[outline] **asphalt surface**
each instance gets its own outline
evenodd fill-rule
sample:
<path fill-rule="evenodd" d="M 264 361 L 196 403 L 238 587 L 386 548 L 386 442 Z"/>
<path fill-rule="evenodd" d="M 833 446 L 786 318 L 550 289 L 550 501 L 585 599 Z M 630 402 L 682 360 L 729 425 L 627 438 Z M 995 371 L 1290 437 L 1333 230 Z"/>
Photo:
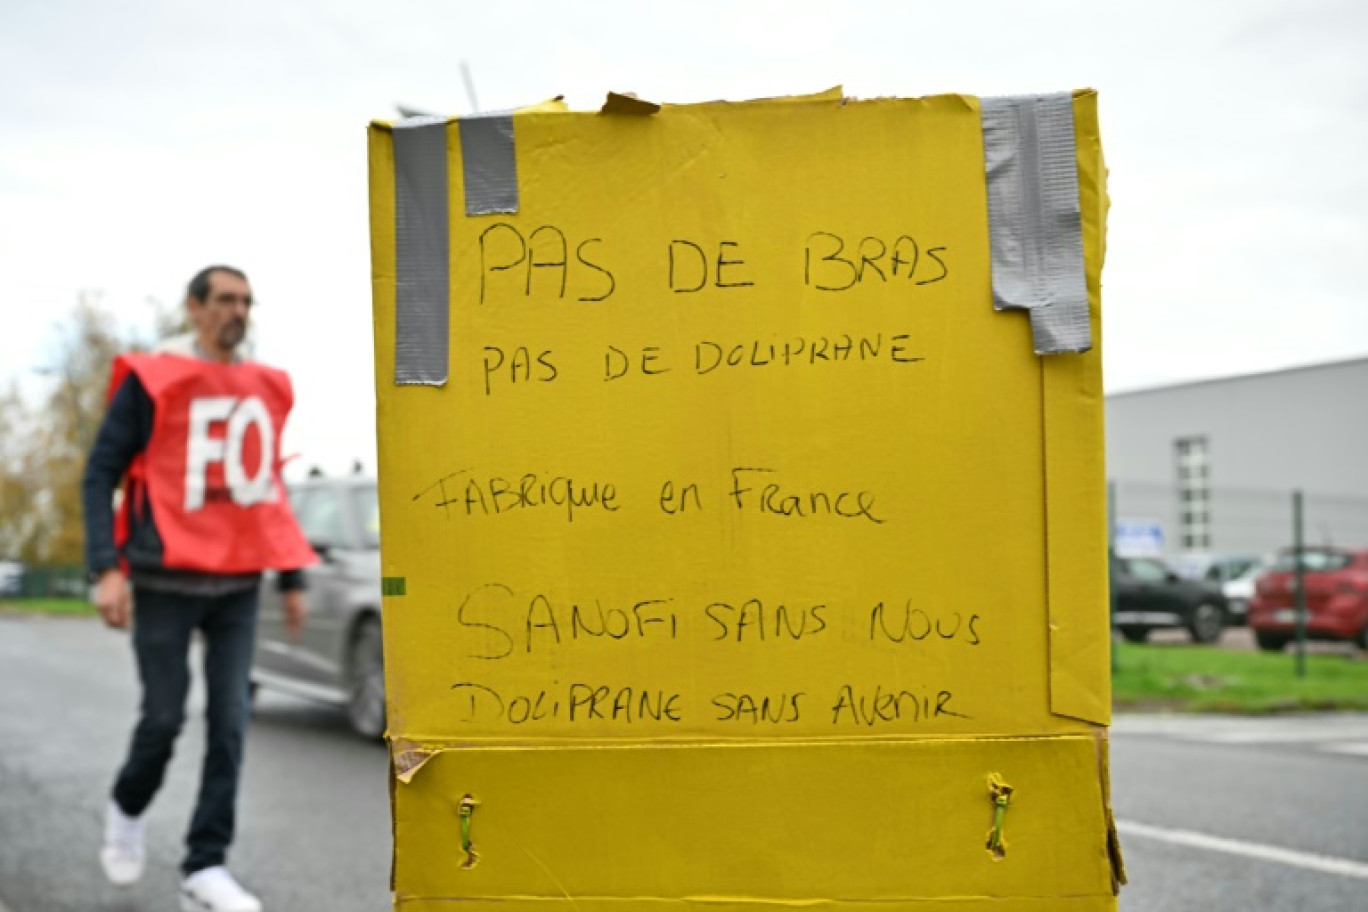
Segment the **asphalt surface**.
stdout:
<path fill-rule="evenodd" d="M 1121 893 L 1124 912 L 1295 910 L 1299 912 L 1344 912 L 1368 908 L 1368 714 L 1334 714 L 1261 718 L 1178 716 L 1119 716 L 1112 730 L 1113 806 L 1121 831 L 1130 884 Z M 1234 843 L 1222 849 L 1196 848 L 1173 840 L 1194 833 Z M 1348 873 L 1332 874 L 1316 869 L 1319 861 L 1349 861 Z M 1267 854 L 1292 856 L 1269 861 Z"/>
<path fill-rule="evenodd" d="M 1131 881 L 1121 894 L 1122 912 L 1295 910 L 1299 912 L 1368 909 L 1368 714 L 1263 718 L 1119 716 L 1112 735 L 1113 800 Z M 149 813 L 149 871 L 139 886 L 121 891 L 104 882 L 96 860 L 106 795 L 133 721 L 137 686 L 126 637 L 89 620 L 52 619 L 0 613 L 0 912 L 137 912 L 176 909 L 176 874 L 202 746 L 198 690 L 165 788 Z M 385 748 L 352 735 L 339 711 L 265 693 L 258 700 L 244 774 L 238 838 L 229 866 L 275 912 L 377 912 L 388 908 L 389 830 Z"/>
<path fill-rule="evenodd" d="M 150 811 L 147 876 L 132 889 L 116 889 L 105 882 L 97 861 L 107 796 L 135 717 L 137 687 L 128 638 L 89 620 L 52 619 L 0 614 L 0 900 L 16 912 L 148 912 L 177 909 L 178 867 L 203 748 L 202 691 L 193 689 L 186 725 L 164 787 Z M 274 912 L 374 912 L 389 909 L 390 836 L 386 752 L 382 744 L 361 741 L 347 729 L 344 717 L 329 708 L 263 694 L 255 712 L 244 769 L 237 837 L 228 866 Z"/>

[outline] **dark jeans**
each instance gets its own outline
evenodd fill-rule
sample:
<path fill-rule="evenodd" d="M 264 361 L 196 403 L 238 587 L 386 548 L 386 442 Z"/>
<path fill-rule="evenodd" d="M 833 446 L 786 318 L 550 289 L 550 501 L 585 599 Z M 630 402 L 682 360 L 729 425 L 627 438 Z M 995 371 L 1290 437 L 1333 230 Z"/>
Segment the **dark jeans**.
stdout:
<path fill-rule="evenodd" d="M 181 867 L 184 874 L 223 863 L 234 832 L 236 800 L 249 707 L 249 673 L 254 647 L 258 600 L 257 588 L 211 597 L 178 594 L 136 587 L 132 638 L 142 685 L 141 717 L 134 731 L 127 759 L 118 775 L 113 792 L 114 801 L 130 816 L 141 816 L 159 789 L 184 719 L 189 680 L 189 648 L 193 631 L 202 630 L 204 645 L 204 671 L 207 688 L 207 740 L 197 802 L 187 838 L 188 853 Z"/>

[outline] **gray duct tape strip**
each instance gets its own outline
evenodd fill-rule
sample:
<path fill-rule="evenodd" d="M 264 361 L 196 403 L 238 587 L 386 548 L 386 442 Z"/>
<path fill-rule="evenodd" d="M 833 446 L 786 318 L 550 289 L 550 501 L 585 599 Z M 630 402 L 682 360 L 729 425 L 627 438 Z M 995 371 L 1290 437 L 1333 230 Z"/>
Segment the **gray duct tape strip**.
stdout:
<path fill-rule="evenodd" d="M 447 118 L 415 116 L 396 123 L 393 130 L 396 221 L 396 332 L 395 383 L 441 386 L 448 380 L 449 264 L 447 133 Z"/>
<path fill-rule="evenodd" d="M 459 125 L 464 179 L 466 216 L 502 213 L 511 214 L 518 212 L 519 202 L 516 158 L 514 144 L 512 113 L 500 112 L 461 119 Z"/>
<path fill-rule="evenodd" d="M 1039 355 L 1090 351 L 1092 342 L 1083 254 L 1072 96 L 1062 94 L 981 99 L 981 112 L 986 168 L 993 294 L 996 309 L 1029 309 L 1035 350 Z"/>

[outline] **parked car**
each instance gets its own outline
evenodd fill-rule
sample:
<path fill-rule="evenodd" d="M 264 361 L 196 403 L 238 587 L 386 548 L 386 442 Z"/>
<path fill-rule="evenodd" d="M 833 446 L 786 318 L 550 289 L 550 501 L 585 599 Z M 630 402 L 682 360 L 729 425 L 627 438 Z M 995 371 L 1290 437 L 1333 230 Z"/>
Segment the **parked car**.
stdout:
<path fill-rule="evenodd" d="M 1223 584 L 1244 575 L 1263 561 L 1259 556 L 1250 554 L 1226 554 L 1194 553 L 1181 556 L 1173 562 L 1173 569 L 1184 579 L 1200 579 L 1219 584 Z"/>
<path fill-rule="evenodd" d="M 298 639 L 290 637 L 285 625 L 282 601 L 274 574 L 267 574 L 263 582 L 256 654 L 251 676 L 254 687 L 274 688 L 345 707 L 353 729 L 367 738 L 380 738 L 386 725 L 381 626 L 381 594 L 377 489 L 373 477 L 314 478 L 291 487 L 290 497 L 301 528 L 319 555 L 320 564 L 307 569 L 309 616 Z"/>
<path fill-rule="evenodd" d="M 1302 563 L 1306 610 L 1306 634 L 1309 639 L 1353 641 L 1362 649 L 1368 649 L 1368 549 L 1348 549 L 1316 547 L 1303 549 Z M 1269 570 L 1259 577 L 1249 612 L 1249 624 L 1261 649 L 1279 651 L 1296 636 L 1296 560 L 1293 550 L 1279 552 Z"/>
<path fill-rule="evenodd" d="M 1228 612 L 1228 624 L 1233 625 L 1242 625 L 1247 622 L 1248 608 L 1254 594 L 1258 577 L 1265 571 L 1271 562 L 1272 558 L 1258 560 L 1241 574 L 1224 582 L 1221 588 L 1227 600 Z"/>
<path fill-rule="evenodd" d="M 1177 558 L 1173 563 L 1173 569 L 1182 579 L 1201 580 L 1220 587 L 1226 599 L 1227 609 L 1225 621 L 1227 626 L 1244 625 L 1255 576 L 1264 562 L 1259 556 L 1239 553 L 1230 554 L 1192 553 Z"/>
<path fill-rule="evenodd" d="M 1112 581 L 1117 597 L 1115 623 L 1124 638 L 1131 642 L 1144 642 L 1152 630 L 1164 628 L 1185 628 L 1196 643 L 1212 643 L 1219 639 L 1227 618 L 1227 603 L 1219 585 L 1203 580 L 1185 580 L 1156 558 L 1115 558 L 1115 574 Z"/>

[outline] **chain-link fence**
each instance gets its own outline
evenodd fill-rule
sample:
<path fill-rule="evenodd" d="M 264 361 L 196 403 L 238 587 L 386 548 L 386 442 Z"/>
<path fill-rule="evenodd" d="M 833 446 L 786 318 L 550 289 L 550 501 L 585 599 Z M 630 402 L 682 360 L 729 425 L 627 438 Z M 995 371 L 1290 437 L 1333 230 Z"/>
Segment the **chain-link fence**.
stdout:
<path fill-rule="evenodd" d="M 86 598 L 88 594 L 87 576 L 84 568 L 78 565 L 38 566 L 26 566 L 13 562 L 5 562 L 0 568 L 0 599 Z"/>
<path fill-rule="evenodd" d="M 1292 491 L 1208 486 L 1202 476 L 1181 478 L 1174 485 L 1115 481 L 1109 484 L 1109 507 L 1113 522 L 1113 623 L 1120 636 L 1135 642 L 1145 641 L 1153 630 L 1187 629 L 1192 642 L 1215 643 L 1226 625 L 1247 625 L 1258 648 L 1275 651 L 1294 645 L 1297 676 L 1305 675 L 1307 641 L 1350 642 L 1368 650 L 1368 592 L 1357 577 L 1334 575 L 1356 559 L 1341 552 L 1368 548 L 1368 497 Z"/>
<path fill-rule="evenodd" d="M 1292 546 L 1295 538 L 1294 513 L 1294 491 L 1213 486 L 1205 489 L 1121 480 L 1110 485 L 1118 554 L 1158 557 L 1181 569 L 1210 557 L 1231 556 L 1261 557 Z M 1303 497 L 1303 544 L 1307 547 L 1325 546 L 1355 548 L 1368 547 L 1368 497 L 1306 493 Z"/>

